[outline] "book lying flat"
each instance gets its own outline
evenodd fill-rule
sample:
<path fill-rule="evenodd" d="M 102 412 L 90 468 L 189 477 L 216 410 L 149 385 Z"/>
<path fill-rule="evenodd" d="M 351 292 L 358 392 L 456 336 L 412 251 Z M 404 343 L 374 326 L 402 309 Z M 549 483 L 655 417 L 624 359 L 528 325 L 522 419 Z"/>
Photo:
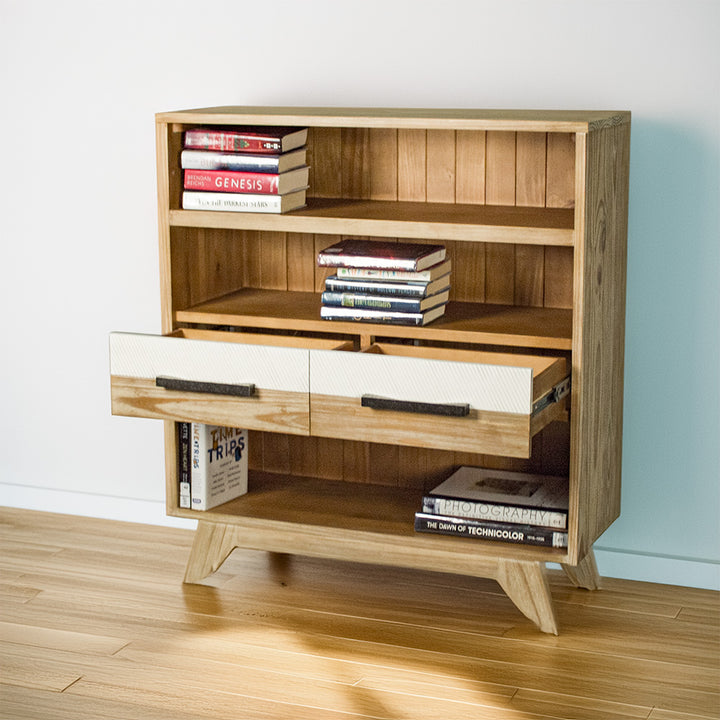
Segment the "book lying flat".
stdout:
<path fill-rule="evenodd" d="M 225 129 L 220 127 L 214 128 L 198 128 L 190 129 L 185 132 L 184 147 L 190 149 L 196 149 L 241 152 L 270 153 L 280 153 L 289 151 L 304 145 L 307 141 L 308 129 L 304 128 L 279 127 L 271 126 L 266 127 L 248 126 L 241 128 Z"/>
<path fill-rule="evenodd" d="M 370 280 L 389 280 L 405 282 L 424 282 L 433 281 L 451 272 L 451 260 L 447 259 L 432 266 L 417 272 L 400 270 L 388 268 L 384 269 L 356 267 L 336 267 L 336 274 L 339 279 L 344 279 L 348 278 Z"/>
<path fill-rule="evenodd" d="M 564 477 L 539 475 L 474 467 L 463 466 L 423 498 L 423 512 L 444 516 L 450 516 L 471 519 L 523 524 L 560 529 L 567 529 L 568 499 L 568 479 Z"/>
<path fill-rule="evenodd" d="M 343 278 L 334 275 L 325 279 L 325 290 L 330 292 L 363 293 L 418 298 L 426 297 L 442 291 L 450 286 L 450 273 L 430 281 L 399 281 L 379 279 L 368 279 L 347 277 Z"/>
<path fill-rule="evenodd" d="M 307 188 L 310 169 L 306 166 L 282 173 L 262 173 L 220 170 L 190 169 L 185 170 L 183 183 L 186 190 L 217 192 L 242 193 L 284 195 L 295 190 Z"/>
<path fill-rule="evenodd" d="M 321 315 L 322 319 L 364 322 L 418 326 L 424 326 L 442 316 L 445 311 L 445 305 L 441 305 L 423 312 L 404 312 L 356 308 L 321 306 Z"/>
<path fill-rule="evenodd" d="M 445 287 L 445 290 L 430 296 L 416 298 L 393 295 L 383 295 L 367 293 L 340 292 L 328 291 L 323 292 L 321 298 L 324 305 L 335 307 L 358 308 L 417 313 L 424 312 L 439 305 L 445 305 L 449 298 L 449 289 Z"/>
<path fill-rule="evenodd" d="M 326 248 L 318 254 L 318 265 L 326 267 L 336 267 L 343 266 L 401 270 L 417 272 L 441 262 L 445 258 L 446 250 L 444 246 L 440 245 L 354 239 L 346 239 Z"/>
<path fill-rule="evenodd" d="M 182 205 L 184 210 L 199 210 L 268 213 L 282 213 L 302 207 L 306 204 L 306 190 L 304 189 L 283 195 L 192 191 L 184 191 L 182 197 Z"/>
<path fill-rule="evenodd" d="M 241 153 L 195 150 L 182 150 L 181 155 L 181 169 L 189 169 L 221 170 L 251 172 L 280 173 L 305 165 L 307 155 L 305 147 L 290 152 L 279 154 L 267 154 Z"/>

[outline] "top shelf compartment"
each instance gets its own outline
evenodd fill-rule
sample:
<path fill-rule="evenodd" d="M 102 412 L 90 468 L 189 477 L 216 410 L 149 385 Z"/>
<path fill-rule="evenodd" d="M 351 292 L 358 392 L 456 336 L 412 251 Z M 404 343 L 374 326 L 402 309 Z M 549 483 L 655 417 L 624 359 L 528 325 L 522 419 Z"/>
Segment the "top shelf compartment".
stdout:
<path fill-rule="evenodd" d="M 168 197 L 160 200 L 168 212 L 166 222 L 175 227 L 232 229 L 378 237 L 573 247 L 577 237 L 576 217 L 577 153 L 585 151 L 578 139 L 595 128 L 626 123 L 624 113 L 509 112 L 448 110 L 376 110 L 350 109 L 223 107 L 157 114 L 162 147 L 167 139 Z M 281 215 L 181 210 L 182 178 L 179 160 L 183 134 L 188 128 L 208 125 L 239 126 L 248 124 L 308 126 L 307 156 L 310 172 L 307 207 Z"/>

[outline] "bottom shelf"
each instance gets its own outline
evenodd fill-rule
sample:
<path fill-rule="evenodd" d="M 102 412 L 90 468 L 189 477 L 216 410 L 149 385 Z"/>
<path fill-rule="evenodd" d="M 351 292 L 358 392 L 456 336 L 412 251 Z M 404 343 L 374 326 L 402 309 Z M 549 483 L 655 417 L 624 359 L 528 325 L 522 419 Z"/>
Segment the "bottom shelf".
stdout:
<path fill-rule="evenodd" d="M 483 562 L 501 559 L 564 563 L 568 561 L 566 550 L 420 533 L 414 531 L 414 513 L 421 508 L 422 491 L 412 489 L 256 472 L 251 471 L 249 493 L 211 510 L 205 512 L 172 508 L 170 515 L 233 526 L 238 546 L 254 549 L 307 555 L 483 576 L 487 569 Z"/>

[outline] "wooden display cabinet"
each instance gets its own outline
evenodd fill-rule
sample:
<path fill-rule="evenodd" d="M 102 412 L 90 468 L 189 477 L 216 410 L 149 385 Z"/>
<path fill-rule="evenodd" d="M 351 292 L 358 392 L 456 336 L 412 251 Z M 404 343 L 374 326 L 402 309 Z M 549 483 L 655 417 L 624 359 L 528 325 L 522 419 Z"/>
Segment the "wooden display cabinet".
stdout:
<path fill-rule="evenodd" d="M 592 544 L 620 513 L 625 281 L 630 113 L 601 112 L 222 107 L 157 114 L 156 121 L 163 336 L 111 335 L 112 413 L 165 420 L 167 513 L 199 520 L 185 580 L 196 583 L 217 569 L 235 546 L 496 578 L 519 609 L 545 632 L 558 632 L 544 564 L 560 563 L 577 586 L 598 587 Z M 308 127 L 309 189 L 307 207 L 285 215 L 182 210 L 179 156 L 186 128 L 211 125 L 287 125 Z M 317 252 L 347 235 L 445 243 L 452 265 L 451 299 L 445 316 L 423 328 L 321 320 L 319 293 L 328 270 L 316 267 Z M 568 476 L 570 493 L 568 548 L 547 548 L 415 533 L 412 524 L 423 495 L 461 464 Z M 250 432 L 250 492 L 206 513 L 178 508 L 176 423 L 181 420 L 249 428 Z M 457 418 L 361 407 L 358 395 L 377 386 L 426 399 L 471 397 L 469 417 Z M 228 385 L 253 383 L 253 397 L 201 392 L 205 386 L 159 387 L 158 375 Z"/>

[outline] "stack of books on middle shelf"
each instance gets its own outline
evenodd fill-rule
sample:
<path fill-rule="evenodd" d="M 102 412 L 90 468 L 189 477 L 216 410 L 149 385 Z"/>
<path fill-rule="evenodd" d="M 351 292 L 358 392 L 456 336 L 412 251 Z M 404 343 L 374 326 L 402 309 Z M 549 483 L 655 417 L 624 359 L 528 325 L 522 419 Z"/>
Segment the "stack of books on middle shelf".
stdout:
<path fill-rule="evenodd" d="M 248 492 L 248 430 L 190 422 L 180 422 L 177 427 L 179 507 L 197 510 L 208 510 Z"/>
<path fill-rule="evenodd" d="M 447 479 L 424 497 L 422 510 L 415 515 L 415 531 L 487 540 L 562 548 L 568 545 L 568 478 L 537 475 L 476 467 L 462 466 Z"/>
<path fill-rule="evenodd" d="M 410 325 L 426 325 L 444 314 L 450 291 L 451 262 L 447 257 L 444 245 L 357 239 L 345 239 L 321 251 L 317 257 L 319 267 L 334 268 L 336 273 L 326 278 L 322 298 L 321 317 L 325 319 Z"/>
<path fill-rule="evenodd" d="M 183 187 L 182 208 L 189 210 L 210 210 L 239 212 L 282 213 L 305 206 L 309 175 L 309 169 L 306 163 L 307 128 L 265 127 L 230 128 L 196 128 L 185 131 L 184 148 L 181 153 L 181 167 L 183 171 Z"/>

